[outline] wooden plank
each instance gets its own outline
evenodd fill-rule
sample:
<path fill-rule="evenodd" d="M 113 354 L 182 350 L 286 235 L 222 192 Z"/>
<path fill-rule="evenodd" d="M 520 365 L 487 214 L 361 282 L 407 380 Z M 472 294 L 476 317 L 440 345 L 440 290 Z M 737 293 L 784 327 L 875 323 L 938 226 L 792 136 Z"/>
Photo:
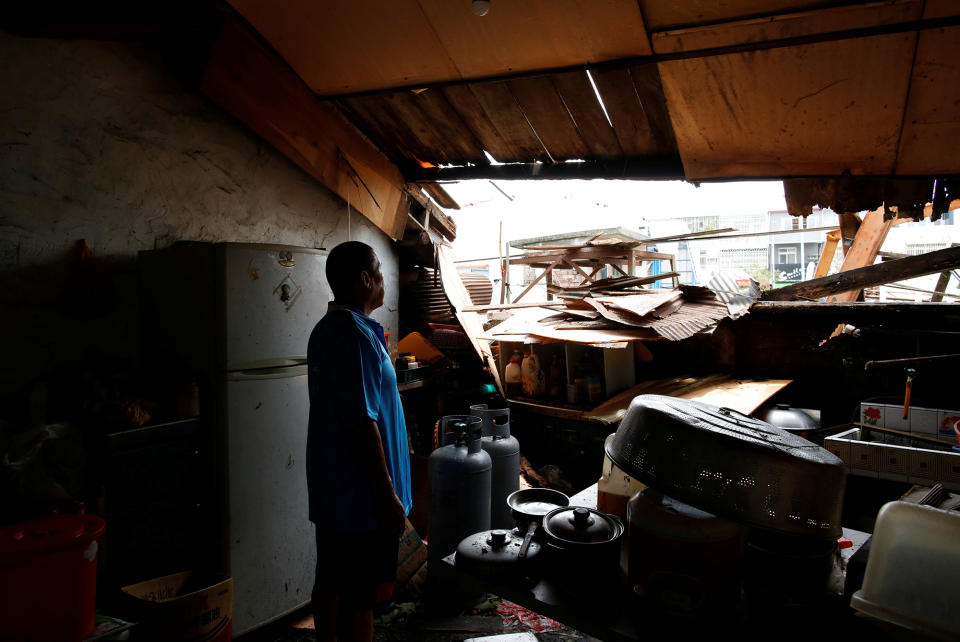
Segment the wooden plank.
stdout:
<path fill-rule="evenodd" d="M 841 247 L 844 257 L 847 253 L 849 248 L 852 244 L 860 227 L 862 222 L 859 216 L 855 213 L 839 213 L 838 217 L 840 225 L 841 236 L 842 242 Z"/>
<path fill-rule="evenodd" d="M 505 395 L 503 385 L 500 379 L 498 364 L 493 355 L 489 342 L 480 339 L 483 332 L 483 322 L 479 314 L 472 312 L 465 312 L 464 308 L 472 302 L 469 294 L 453 263 L 449 247 L 441 244 L 437 249 L 437 258 L 441 281 L 446 296 L 454 308 L 457 319 L 474 348 L 488 368 L 496 386 L 501 395 Z"/>
<path fill-rule="evenodd" d="M 463 120 L 441 90 L 437 88 L 433 88 L 414 94 L 414 99 L 424 115 L 433 125 L 441 136 L 446 140 L 446 144 L 450 149 L 449 156 L 461 165 L 469 162 L 487 164 L 487 160 L 483 153 L 483 147 L 470 128 Z"/>
<path fill-rule="evenodd" d="M 508 85 L 526 118 L 553 160 L 558 162 L 573 159 L 582 159 L 589 156 L 589 152 L 571 116 L 553 85 L 547 77 L 541 76 L 530 78 L 508 81 Z"/>
<path fill-rule="evenodd" d="M 827 233 L 825 242 L 815 271 L 814 278 L 822 277 L 827 275 L 835 254 L 840 237 L 839 231 L 832 231 Z"/>
<path fill-rule="evenodd" d="M 677 153 L 677 144 L 669 112 L 664 95 L 659 69 L 654 63 L 629 66 L 630 76 L 634 86 L 643 114 L 649 125 L 656 148 L 656 155 L 671 155 Z"/>
<path fill-rule="evenodd" d="M 418 160 L 428 162 L 435 165 L 444 164 L 462 164 L 466 159 L 462 158 L 457 150 L 437 128 L 435 119 L 427 117 L 421 109 L 414 94 L 408 91 L 398 91 L 380 95 L 385 109 L 392 113 L 396 122 L 408 132 L 410 137 L 415 138 L 419 151 L 415 152 Z M 475 160 L 475 155 L 468 160 Z"/>
<path fill-rule="evenodd" d="M 509 141 L 509 149 L 501 148 L 500 155 L 493 153 L 479 131 L 474 130 L 489 152 L 500 162 L 516 162 L 549 161 L 548 156 L 525 118 L 507 84 L 502 82 L 487 82 L 468 85 L 474 101 L 482 110 L 502 140 Z M 461 115 L 467 119 L 459 103 L 454 103 Z M 443 90 L 448 99 L 456 93 Z"/>
<path fill-rule="evenodd" d="M 459 210 L 460 206 L 456 201 L 441 185 L 433 183 L 427 183 L 422 185 L 423 190 L 429 194 L 440 206 L 449 209 Z"/>
<path fill-rule="evenodd" d="M 407 184 L 404 189 L 406 194 L 416 202 L 421 207 L 426 209 L 429 215 L 428 225 L 430 229 L 434 230 L 447 239 L 453 241 L 456 237 L 456 225 L 454 221 L 438 208 L 423 194 L 419 185 L 413 184 Z"/>
<path fill-rule="evenodd" d="M 477 141 L 480 147 L 496 159 L 507 158 L 515 158 L 523 155 L 513 146 L 512 142 L 501 134 L 474 94 L 470 85 L 453 85 L 445 87 L 431 89 L 427 91 L 440 91 L 453 108 Z"/>
<path fill-rule="evenodd" d="M 433 154 L 390 107 L 389 103 L 380 94 L 347 99 L 336 101 L 365 134 L 396 163 L 403 164 L 415 163 L 418 159 L 425 160 Z"/>
<path fill-rule="evenodd" d="M 393 239 L 399 239 L 403 234 L 407 216 L 403 177 L 397 167 L 344 119 L 335 107 L 318 99 L 275 53 L 263 44 L 248 28 L 235 18 L 226 17 L 221 26 L 201 81 L 202 92 L 235 116 L 311 175 L 343 199 Z"/>
<path fill-rule="evenodd" d="M 777 15 L 671 30 L 652 34 L 651 41 L 655 53 L 660 54 L 686 52 L 779 40 L 895 24 L 917 20 L 921 17 L 923 3 L 919 0 L 902 0 L 896 3 L 884 2 L 872 2 L 860 5 L 827 8 Z"/>
<path fill-rule="evenodd" d="M 850 248 L 845 257 L 840 269 L 841 272 L 872 265 L 893 223 L 893 219 L 884 221 L 884 208 L 880 208 L 866 214 Z M 850 290 L 827 298 L 829 302 L 850 301 L 855 301 L 859 298 L 860 290 Z"/>
<path fill-rule="evenodd" d="M 602 158 L 619 158 L 623 153 L 616 136 L 595 94 L 585 71 L 551 74 L 550 79 L 553 84 L 576 126 L 581 139 L 588 148 L 590 156 Z"/>
<path fill-rule="evenodd" d="M 905 174 L 943 174 L 960 172 L 960 156 L 957 152 L 956 140 L 960 140 L 960 26 L 920 31 L 915 60 L 912 70 L 910 92 L 895 171 Z"/>
<path fill-rule="evenodd" d="M 721 382 L 677 395 L 681 398 L 733 409 L 747 415 L 751 414 L 771 397 L 791 383 L 789 379 L 772 379 L 770 380 L 731 380 Z"/>
<path fill-rule="evenodd" d="M 663 62 L 658 63 L 675 134 L 688 180 L 727 176 L 793 176 L 891 173 L 895 167 L 897 146 L 906 100 L 916 33 L 899 33 Z"/>
<path fill-rule="evenodd" d="M 518 301 L 527 293 L 548 273 L 564 259 L 559 258 L 551 264 L 544 268 L 544 271 L 536 277 L 534 279 L 513 301 Z"/>
<path fill-rule="evenodd" d="M 625 68 L 616 69 L 599 69 L 592 72 L 598 91 L 609 115 L 620 146 L 626 155 L 653 155 L 658 153 L 658 147 L 649 121 L 640 102 L 629 70 Z"/>
<path fill-rule="evenodd" d="M 765 301 L 783 301 L 795 299 L 815 299 L 840 293 L 936 273 L 957 268 L 960 264 L 960 247 L 952 247 L 916 256 L 893 260 L 787 286 L 762 293 L 761 299 Z"/>

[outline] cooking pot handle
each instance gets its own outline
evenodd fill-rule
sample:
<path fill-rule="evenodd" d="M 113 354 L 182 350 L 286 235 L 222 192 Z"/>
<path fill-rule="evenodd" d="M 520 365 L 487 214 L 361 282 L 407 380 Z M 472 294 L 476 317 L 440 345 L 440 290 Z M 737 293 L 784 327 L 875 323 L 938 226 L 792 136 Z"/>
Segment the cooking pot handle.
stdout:
<path fill-rule="evenodd" d="M 535 532 L 538 526 L 537 522 L 533 521 L 528 524 L 528 525 L 526 534 L 518 554 L 518 559 L 525 559 L 531 542 Z"/>

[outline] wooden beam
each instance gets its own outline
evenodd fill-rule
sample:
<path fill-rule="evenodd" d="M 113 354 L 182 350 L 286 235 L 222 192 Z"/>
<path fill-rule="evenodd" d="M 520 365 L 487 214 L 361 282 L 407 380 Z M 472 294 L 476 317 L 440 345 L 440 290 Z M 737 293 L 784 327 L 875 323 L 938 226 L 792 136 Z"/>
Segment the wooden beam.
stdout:
<path fill-rule="evenodd" d="M 515 302 L 518 301 L 528 292 L 551 270 L 558 264 L 562 261 L 562 258 L 558 258 L 558 259 L 544 269 L 544 271 L 533 280 L 514 300 Z"/>
<path fill-rule="evenodd" d="M 931 299 L 932 302 L 938 302 L 942 301 L 944 293 L 949 282 L 951 275 L 951 271 L 945 271 L 941 273 L 934 290 L 934 294 Z M 951 244 L 951 247 L 956 247 L 958 244 Z"/>
<path fill-rule="evenodd" d="M 819 278 L 827 275 L 831 264 L 835 255 L 838 243 L 841 237 L 839 231 L 835 230 L 827 233 L 825 243 L 818 261 L 815 273 L 814 278 Z"/>
<path fill-rule="evenodd" d="M 766 301 L 783 301 L 801 299 L 815 300 L 821 297 L 835 295 L 842 292 L 858 291 L 864 288 L 936 273 L 960 267 L 960 247 L 952 247 L 920 255 L 888 261 L 835 274 L 767 291 L 760 297 Z"/>
<path fill-rule="evenodd" d="M 505 180 L 548 179 L 556 180 L 571 179 L 603 179 L 686 180 L 679 155 L 666 156 L 626 158 L 614 160 L 589 160 L 573 163 L 512 163 L 500 165 L 478 165 L 426 168 L 411 167 L 406 170 L 406 175 L 409 180 L 419 183 L 476 179 Z"/>
<path fill-rule="evenodd" d="M 845 256 L 839 272 L 844 272 L 868 266 L 873 264 L 882 245 L 894 221 L 884 219 L 884 208 L 882 207 L 867 213 L 858 229 L 852 245 Z M 860 289 L 840 293 L 830 297 L 827 301 L 856 301 L 860 295 Z"/>
<path fill-rule="evenodd" d="M 404 180 L 400 170 L 352 126 L 330 104 L 319 99 L 276 53 L 266 45 L 242 21 L 227 15 L 221 25 L 201 81 L 202 92 L 245 124 L 316 179 L 348 203 L 394 240 L 401 238 L 406 224 L 409 202 L 403 192 Z"/>
<path fill-rule="evenodd" d="M 504 310 L 540 307 L 551 309 L 567 305 L 562 301 L 548 301 L 546 302 L 534 302 L 512 303 L 507 303 L 483 305 L 472 305 L 463 307 L 461 311 L 468 312 L 484 312 L 494 310 Z"/>
<path fill-rule="evenodd" d="M 454 221 L 435 205 L 421 190 L 420 186 L 409 182 L 404 188 L 407 195 L 411 198 L 429 213 L 428 225 L 446 239 L 453 241 L 456 237 L 456 225 Z"/>
<path fill-rule="evenodd" d="M 459 210 L 460 206 L 456 201 L 440 184 L 434 183 L 425 183 L 422 187 L 440 206 L 449 209 Z"/>

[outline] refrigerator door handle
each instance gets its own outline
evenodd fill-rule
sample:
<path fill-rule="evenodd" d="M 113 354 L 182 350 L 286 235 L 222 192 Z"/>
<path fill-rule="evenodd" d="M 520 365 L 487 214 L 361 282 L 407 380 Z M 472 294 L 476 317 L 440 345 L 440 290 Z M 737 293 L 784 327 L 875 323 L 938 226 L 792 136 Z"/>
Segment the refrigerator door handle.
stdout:
<path fill-rule="evenodd" d="M 227 381 L 247 381 L 288 378 L 307 375 L 308 369 L 306 364 L 293 366 L 274 368 L 267 368 L 228 372 L 224 375 Z"/>

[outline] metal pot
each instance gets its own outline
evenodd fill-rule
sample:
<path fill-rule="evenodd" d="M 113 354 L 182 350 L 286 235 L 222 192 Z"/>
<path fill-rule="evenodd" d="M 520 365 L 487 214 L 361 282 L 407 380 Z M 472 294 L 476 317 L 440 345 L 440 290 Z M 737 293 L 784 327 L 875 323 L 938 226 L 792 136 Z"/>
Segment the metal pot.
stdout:
<path fill-rule="evenodd" d="M 759 419 L 808 440 L 812 432 L 820 427 L 818 422 L 801 410 L 794 408 L 785 403 L 778 403 L 773 406 L 762 408 L 755 412 L 754 416 Z"/>
<path fill-rule="evenodd" d="M 537 530 L 541 525 L 544 515 L 555 509 L 569 505 L 569 498 L 562 492 L 546 488 L 528 488 L 513 492 L 507 498 L 507 503 L 521 533 L 525 533 L 519 554 L 521 558 L 525 557 Z"/>
<path fill-rule="evenodd" d="M 617 517 L 590 508 L 569 506 L 555 509 L 546 514 L 543 519 L 543 528 L 550 550 L 566 561 L 574 575 L 579 577 L 602 575 L 616 570 L 619 557 L 620 542 L 625 530 L 622 522 Z"/>
<path fill-rule="evenodd" d="M 524 544 L 524 538 L 514 532 L 499 529 L 478 532 L 463 539 L 457 546 L 455 560 L 456 565 L 478 574 L 493 577 L 520 574 L 534 562 L 540 553 L 541 547 L 537 542 L 528 542 L 524 557 L 520 556 L 521 548 Z"/>

